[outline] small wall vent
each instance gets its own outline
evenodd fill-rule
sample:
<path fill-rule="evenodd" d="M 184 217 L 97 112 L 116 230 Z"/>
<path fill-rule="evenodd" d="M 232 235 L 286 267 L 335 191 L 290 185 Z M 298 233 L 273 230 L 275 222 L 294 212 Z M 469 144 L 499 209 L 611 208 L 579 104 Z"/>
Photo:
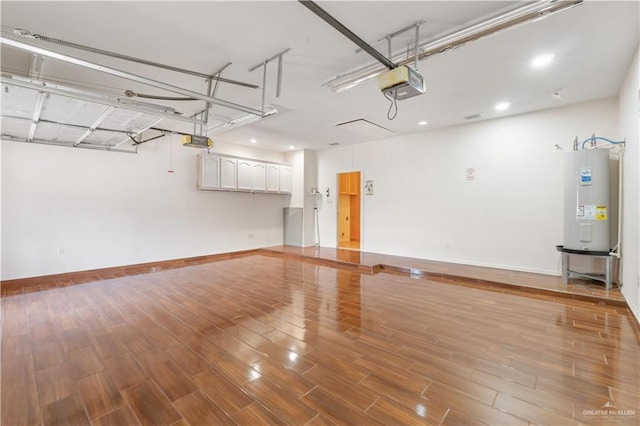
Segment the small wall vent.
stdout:
<path fill-rule="evenodd" d="M 471 120 L 481 118 L 481 115 L 479 114 L 472 114 L 474 115 L 465 116 L 464 119 L 467 120 Z"/>

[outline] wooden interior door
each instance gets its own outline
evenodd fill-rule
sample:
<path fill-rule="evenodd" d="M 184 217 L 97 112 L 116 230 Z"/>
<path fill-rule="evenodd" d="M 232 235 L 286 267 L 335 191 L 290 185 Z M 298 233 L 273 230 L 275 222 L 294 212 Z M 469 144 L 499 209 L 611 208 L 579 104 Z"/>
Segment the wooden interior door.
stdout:
<path fill-rule="evenodd" d="M 337 177 L 338 181 L 338 192 L 337 233 L 338 248 L 360 249 L 361 229 L 361 208 L 360 171 L 355 172 L 339 173 Z"/>

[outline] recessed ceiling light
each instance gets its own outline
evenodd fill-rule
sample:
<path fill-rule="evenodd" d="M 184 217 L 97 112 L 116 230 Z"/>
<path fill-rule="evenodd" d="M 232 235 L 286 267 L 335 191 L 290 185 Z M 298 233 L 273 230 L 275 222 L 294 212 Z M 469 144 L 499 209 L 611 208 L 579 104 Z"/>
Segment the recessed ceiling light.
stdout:
<path fill-rule="evenodd" d="M 287 148 L 289 148 L 291 150 L 295 149 L 295 146 L 291 145 Z"/>
<path fill-rule="evenodd" d="M 429 123 L 426 121 L 421 121 L 417 123 L 421 126 L 427 125 Z"/>
<path fill-rule="evenodd" d="M 539 56 L 534 59 L 531 63 L 533 67 L 538 68 L 543 67 L 549 64 L 550 64 L 554 57 L 554 55 L 552 54 L 545 54 Z"/>
<path fill-rule="evenodd" d="M 509 108 L 511 104 L 512 103 L 506 102 L 501 102 L 497 104 L 496 103 L 495 110 L 498 111 L 503 111 Z"/>
<path fill-rule="evenodd" d="M 256 144 L 257 142 L 258 141 L 254 138 L 253 138 L 249 141 L 253 144 Z"/>

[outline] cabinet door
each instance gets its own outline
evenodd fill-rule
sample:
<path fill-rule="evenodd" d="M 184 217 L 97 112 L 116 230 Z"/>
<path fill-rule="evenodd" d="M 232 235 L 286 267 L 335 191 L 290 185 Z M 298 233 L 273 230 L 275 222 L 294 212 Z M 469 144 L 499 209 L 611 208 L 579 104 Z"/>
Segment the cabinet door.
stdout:
<path fill-rule="evenodd" d="M 280 188 L 280 165 L 268 164 L 267 167 L 267 192 L 279 192 Z"/>
<path fill-rule="evenodd" d="M 290 194 L 292 190 L 292 175 L 290 166 L 280 166 L 280 182 L 279 189 L 281 193 L 285 193 Z"/>
<path fill-rule="evenodd" d="M 245 160 L 237 160 L 237 189 L 240 191 L 250 191 L 253 189 L 252 185 L 253 163 L 249 161 Z"/>
<path fill-rule="evenodd" d="M 358 195 L 360 192 L 360 172 L 352 172 L 350 173 L 349 174 L 349 194 L 352 195 Z"/>
<path fill-rule="evenodd" d="M 237 161 L 234 159 L 226 158 L 222 157 L 220 163 L 221 176 L 220 181 L 220 186 L 222 189 L 233 190 L 237 190 Z"/>
<path fill-rule="evenodd" d="M 200 158 L 199 188 L 205 190 L 220 189 L 220 158 L 216 156 L 206 155 L 201 155 Z"/>
<path fill-rule="evenodd" d="M 257 192 L 264 192 L 267 190 L 266 167 L 266 165 L 262 163 L 253 163 L 253 190 Z"/>

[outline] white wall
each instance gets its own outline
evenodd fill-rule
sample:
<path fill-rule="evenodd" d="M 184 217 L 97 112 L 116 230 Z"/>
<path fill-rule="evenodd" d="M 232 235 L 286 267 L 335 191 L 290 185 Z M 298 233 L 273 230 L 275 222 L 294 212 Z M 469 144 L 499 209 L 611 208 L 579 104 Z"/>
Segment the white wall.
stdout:
<path fill-rule="evenodd" d="M 196 189 L 196 157 L 198 150 L 181 147 L 177 137 L 167 137 L 140 146 L 139 154 L 134 155 L 2 141 L 2 280 L 18 278 L 227 252 L 282 244 L 282 209 L 286 201 L 284 195 L 200 191 Z M 219 144 L 214 148 L 216 152 L 284 163 L 284 154 L 234 145 Z M 175 173 L 167 173 L 170 166 Z"/>
<path fill-rule="evenodd" d="M 336 246 L 336 173 L 354 170 L 363 170 L 363 180 L 374 180 L 374 195 L 363 196 L 363 221 L 362 250 L 366 251 L 550 274 L 559 274 L 560 258 L 555 248 L 563 240 L 563 151 L 556 150 L 555 144 L 571 151 L 574 137 L 585 139 L 593 133 L 613 137 L 617 132 L 617 100 L 611 98 L 555 109 L 419 133 L 317 152 L 318 182 L 321 192 L 330 187 L 330 198 L 323 197 L 320 213 L 322 242 L 324 246 Z M 475 168 L 476 180 L 466 180 L 466 168 Z"/>
<path fill-rule="evenodd" d="M 619 94 L 619 138 L 626 138 L 624 165 L 623 205 L 622 266 L 622 279 L 623 285 L 622 292 L 635 315 L 640 322 L 640 272 L 639 268 L 640 260 L 640 150 L 640 70 L 640 49 L 639 49 L 627 73 Z"/>

